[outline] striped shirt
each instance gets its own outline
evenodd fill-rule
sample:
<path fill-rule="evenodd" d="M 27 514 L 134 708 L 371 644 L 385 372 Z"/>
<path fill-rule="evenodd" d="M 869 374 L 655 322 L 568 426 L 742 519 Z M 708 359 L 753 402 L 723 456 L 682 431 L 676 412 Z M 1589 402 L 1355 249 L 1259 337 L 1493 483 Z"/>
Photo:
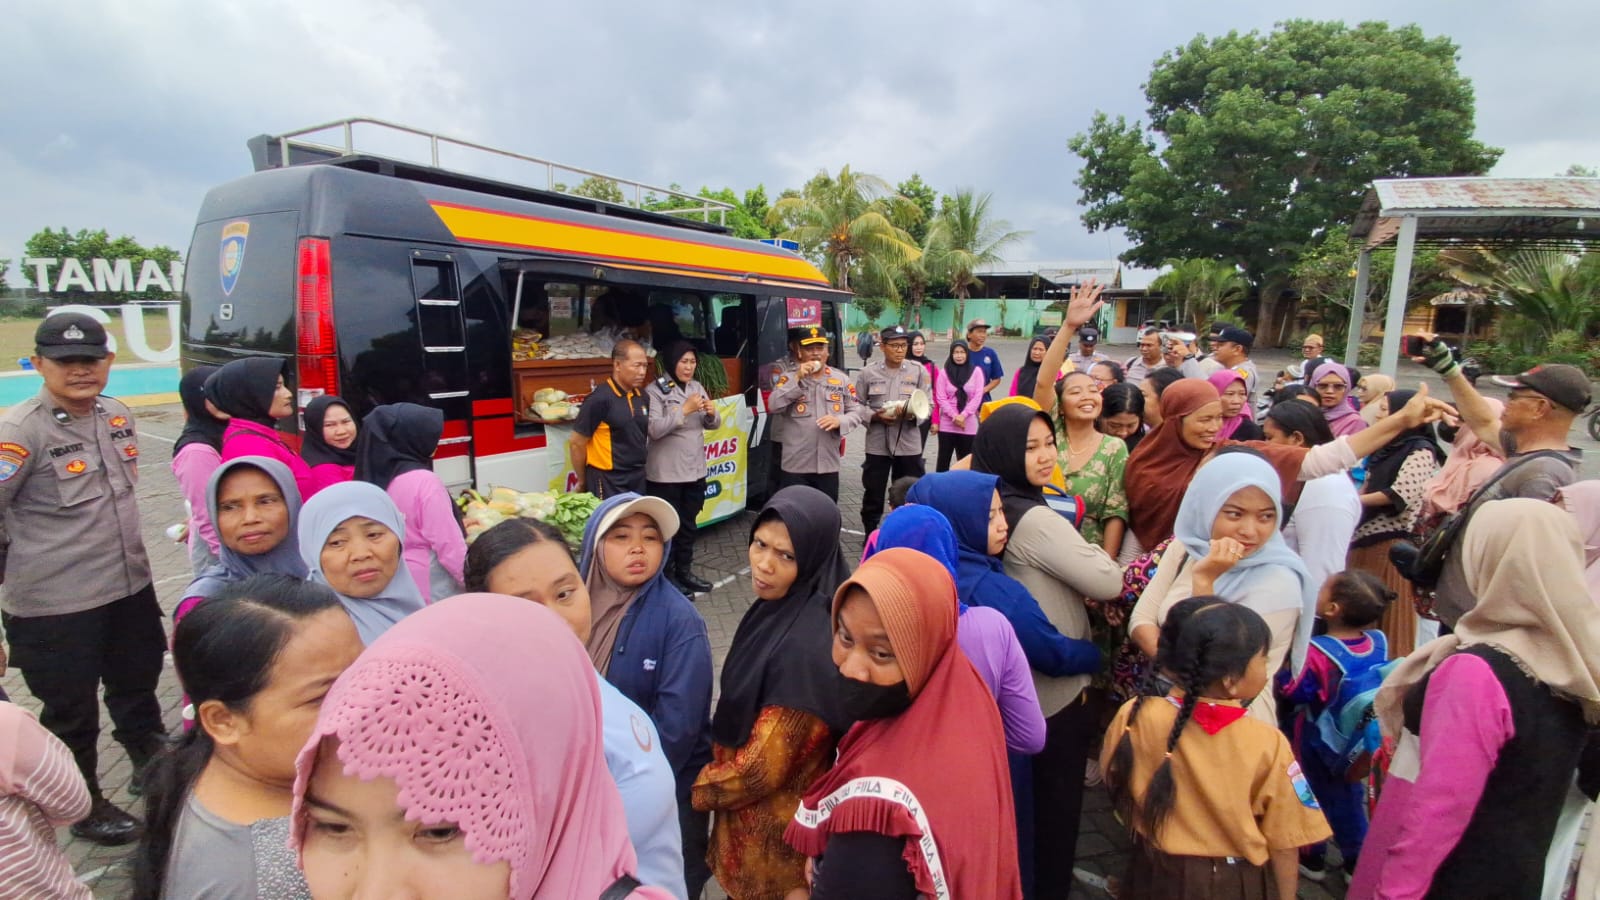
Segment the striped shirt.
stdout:
<path fill-rule="evenodd" d="M 90 794 L 67 747 L 43 728 L 31 714 L 10 702 L 0 701 L 0 880 L 5 896 L 64 898 L 68 900 L 93 900 L 90 890 L 77 880 L 65 855 L 57 845 L 55 827 L 67 825 L 87 816 L 91 807 Z"/>

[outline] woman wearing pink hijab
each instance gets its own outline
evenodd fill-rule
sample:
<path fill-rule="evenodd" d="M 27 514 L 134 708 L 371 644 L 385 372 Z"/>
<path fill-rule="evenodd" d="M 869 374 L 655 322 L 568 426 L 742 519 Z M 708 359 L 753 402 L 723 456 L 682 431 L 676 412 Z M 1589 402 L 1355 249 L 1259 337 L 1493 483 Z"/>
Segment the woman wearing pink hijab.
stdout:
<path fill-rule="evenodd" d="M 1577 521 L 1585 552 L 1585 579 L 1590 596 L 1600 605 L 1600 480 L 1589 479 L 1565 486 L 1558 491 L 1557 500 Z"/>
<path fill-rule="evenodd" d="M 1349 398 L 1353 386 L 1349 370 L 1341 364 L 1329 361 L 1316 368 L 1307 382 L 1316 392 L 1320 406 L 1336 438 L 1356 433 L 1369 427 Z"/>
<path fill-rule="evenodd" d="M 1431 527 L 1446 515 L 1458 511 L 1478 488 L 1488 481 L 1505 462 L 1504 455 L 1479 439 L 1474 431 L 1463 423 L 1453 441 L 1451 453 L 1439 471 L 1425 487 L 1424 502 L 1420 523 L 1424 529 Z M 1486 398 L 1485 402 L 1491 406 L 1497 419 L 1504 408 L 1503 401 Z"/>
<path fill-rule="evenodd" d="M 465 594 L 439 602 L 404 619 L 375 641 L 337 681 L 324 700 L 312 737 L 298 756 L 292 832 L 311 893 L 317 897 L 405 895 L 419 900 L 481 898 L 525 900 L 578 897 L 671 900 L 669 891 L 639 886 L 620 796 L 605 766 L 598 685 L 587 652 L 559 616 L 538 604 L 500 594 Z"/>
<path fill-rule="evenodd" d="M 1217 445 L 1232 440 L 1241 441 L 1262 440 L 1265 436 L 1260 426 L 1252 420 L 1248 402 L 1247 381 L 1237 370 L 1225 369 L 1211 374 L 1207 379 L 1217 390 L 1222 402 L 1223 424 L 1215 439 Z"/>

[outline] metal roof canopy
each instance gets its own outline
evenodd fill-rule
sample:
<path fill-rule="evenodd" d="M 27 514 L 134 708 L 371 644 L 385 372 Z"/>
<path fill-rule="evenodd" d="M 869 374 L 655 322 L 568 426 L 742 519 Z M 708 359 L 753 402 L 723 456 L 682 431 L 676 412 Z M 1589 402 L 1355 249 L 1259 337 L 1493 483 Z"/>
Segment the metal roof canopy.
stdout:
<path fill-rule="evenodd" d="M 1370 278 L 1370 252 L 1394 239 L 1396 252 L 1387 305 L 1380 371 L 1392 377 L 1396 373 L 1415 244 L 1572 244 L 1600 242 L 1600 178 L 1540 178 L 1446 177 L 1374 180 L 1351 227 L 1350 236 L 1367 240 L 1358 258 L 1345 362 L 1353 367 L 1358 360 L 1365 297 Z"/>

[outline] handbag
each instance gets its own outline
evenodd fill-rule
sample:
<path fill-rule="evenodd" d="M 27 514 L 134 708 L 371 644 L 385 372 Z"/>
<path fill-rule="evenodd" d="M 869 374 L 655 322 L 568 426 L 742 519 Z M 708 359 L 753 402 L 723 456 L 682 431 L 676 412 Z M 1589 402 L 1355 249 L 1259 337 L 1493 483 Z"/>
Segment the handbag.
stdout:
<path fill-rule="evenodd" d="M 1481 503 L 1502 498 L 1494 489 L 1496 485 L 1527 462 L 1540 457 L 1563 457 L 1558 451 L 1538 451 L 1519 458 L 1514 464 L 1503 466 L 1493 477 L 1477 490 L 1461 509 L 1444 517 L 1433 530 L 1424 537 L 1419 545 L 1406 541 L 1398 541 L 1390 548 L 1389 559 L 1396 569 L 1416 586 L 1426 589 L 1436 587 L 1449 554 L 1459 539 L 1472 515 Z"/>

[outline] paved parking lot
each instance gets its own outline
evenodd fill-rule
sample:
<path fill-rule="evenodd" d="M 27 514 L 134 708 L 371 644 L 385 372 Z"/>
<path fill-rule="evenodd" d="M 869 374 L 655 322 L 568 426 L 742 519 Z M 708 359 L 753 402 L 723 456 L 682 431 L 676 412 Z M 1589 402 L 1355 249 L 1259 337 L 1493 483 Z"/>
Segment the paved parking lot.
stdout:
<path fill-rule="evenodd" d="M 164 608 L 170 612 L 190 579 L 186 553 L 164 535 L 165 529 L 182 518 L 182 501 L 168 465 L 171 441 L 182 427 L 182 413 L 176 405 L 135 410 L 144 440 L 140 492 L 144 536 L 154 567 L 157 588 Z M 752 598 L 747 581 L 746 543 L 753 514 L 746 513 L 701 532 L 696 571 L 718 587 L 696 604 L 706 619 L 718 672 L 739 620 Z M 1081 867 L 1093 873 L 1120 872 L 1128 845 L 1125 835 L 1112 816 L 1102 791 L 1093 790 L 1086 804 L 1078 855 Z M 64 828 L 60 833 L 76 871 L 103 898 L 123 897 L 128 892 L 130 848 L 102 848 L 70 838 Z M 851 560 L 859 557 L 864 537 L 859 531 L 861 440 L 851 440 L 843 469 L 841 503 L 845 528 L 841 541 Z M 110 725 L 106 722 L 102 731 L 101 776 L 104 789 L 113 801 L 136 812 L 139 806 L 126 792 L 131 771 L 124 751 L 110 740 Z M 169 664 L 161 682 L 160 697 L 170 726 L 177 727 L 180 691 Z M 1575 431 L 1574 442 L 1588 451 L 1584 467 L 1586 478 L 1600 473 L 1600 447 Z M 18 673 L 11 670 L 0 681 L 6 691 L 23 704 L 36 708 Z M 995 340 L 1008 371 L 1013 369 L 1026 349 L 1023 340 Z M 1343 896 L 1332 876 L 1328 888 L 1304 883 L 1299 896 L 1310 899 Z M 1263 372 L 1274 371 L 1289 359 L 1284 353 L 1270 353 L 1257 357 Z M 1408 386 L 1424 376 L 1422 368 L 1405 363 L 1401 378 Z M 1135 353 L 1132 347 L 1106 348 L 1113 358 L 1122 359 Z M 1081 888 L 1073 897 L 1104 897 L 1102 892 Z M 931 347 L 928 355 L 943 360 L 945 345 Z M 1426 373 L 1434 391 L 1441 389 L 1438 380 Z M 931 470 L 934 449 L 931 441 L 927 456 Z M 721 897 L 714 885 L 708 896 Z"/>

